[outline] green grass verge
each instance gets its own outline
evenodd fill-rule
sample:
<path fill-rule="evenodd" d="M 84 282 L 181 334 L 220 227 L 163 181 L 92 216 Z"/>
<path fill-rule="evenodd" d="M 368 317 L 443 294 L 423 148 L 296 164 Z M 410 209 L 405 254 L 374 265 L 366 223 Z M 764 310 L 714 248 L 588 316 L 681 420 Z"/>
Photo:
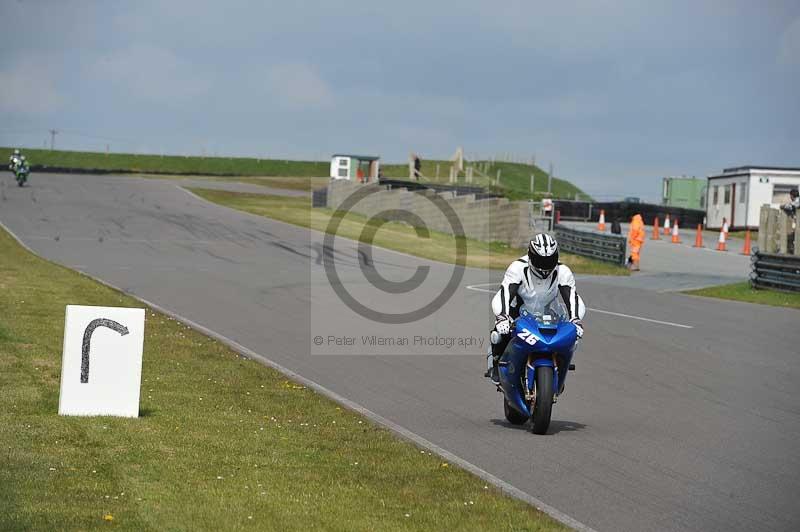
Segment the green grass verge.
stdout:
<path fill-rule="evenodd" d="M 731 237 L 735 237 L 744 239 L 747 231 L 745 230 L 737 230 L 735 231 L 731 231 L 727 234 Z M 753 242 L 757 242 L 759 233 L 758 229 L 753 229 L 755 230 L 750 230 L 751 238 Z"/>
<path fill-rule="evenodd" d="M 0 469 L 0 530 L 312 530 L 560 530 L 564 528 L 530 506 L 505 496 L 476 477 L 404 441 L 257 362 L 240 357 L 226 347 L 159 313 L 147 310 L 140 419 L 60 417 L 57 412 L 64 311 L 66 304 L 142 307 L 141 303 L 76 273 L 33 256 L 0 229 Z"/>
<path fill-rule="evenodd" d="M 751 287 L 749 282 L 743 282 L 731 284 L 711 287 L 684 292 L 687 294 L 753 303 L 780 307 L 795 308 L 800 309 L 800 293 L 792 293 L 761 289 L 756 290 Z"/>
<path fill-rule="evenodd" d="M 224 177 L 201 175 L 196 176 L 190 175 L 176 175 L 142 174 L 138 177 L 157 179 L 166 179 L 179 182 L 191 179 L 195 179 L 218 182 L 235 182 L 253 184 L 270 188 L 297 190 L 310 192 L 313 190 L 326 187 L 329 182 L 329 178 L 323 177 L 278 177 L 258 176 Z"/>
<path fill-rule="evenodd" d="M 37 166 L 145 173 L 221 176 L 323 177 L 329 175 L 330 161 L 299 161 L 249 158 L 160 155 L 146 155 L 34 149 L 25 148 L 24 152 L 32 165 Z M 547 190 L 546 173 L 539 168 L 528 164 L 499 162 L 487 163 L 479 161 L 470 164 L 486 168 L 489 177 L 475 176 L 473 184 L 513 199 L 542 198 Z M 423 160 L 422 171 L 429 182 L 447 183 L 451 161 Z M 576 192 L 587 198 L 578 187 L 563 179 L 552 179 L 552 197 L 574 199 Z M 408 178 L 408 164 L 386 164 L 382 166 L 385 177 Z M 535 174 L 535 194 L 531 195 L 529 189 L 530 174 Z M 502 172 L 499 187 L 493 183 L 498 169 Z M 13 148 L 0 146 L 0 154 L 10 154 Z M 440 175 L 436 178 L 436 165 L 439 165 Z M 459 183 L 465 184 L 464 175 L 459 178 Z"/>
<path fill-rule="evenodd" d="M 109 171 L 125 171 L 141 173 L 153 172 L 164 173 L 209 175 L 278 176 L 302 177 L 329 176 L 330 163 L 326 162 L 224 157 L 207 157 L 191 156 L 122 154 L 33 149 L 22 150 L 33 166 L 64 167 L 78 169 L 99 169 Z M 12 148 L 0 148 L 0 154 L 11 153 Z"/>
<path fill-rule="evenodd" d="M 540 199 L 546 196 L 547 188 L 547 176 L 545 171 L 534 165 L 519 163 L 501 162 L 475 161 L 464 164 L 470 164 L 480 168 L 486 168 L 486 177 L 474 174 L 472 185 L 480 186 L 514 200 L 535 198 Z M 425 178 L 422 182 L 449 183 L 449 169 L 453 162 L 434 160 L 423 160 L 421 170 Z M 574 199 L 577 192 L 583 200 L 590 198 L 582 190 L 566 180 L 554 178 L 551 184 L 551 193 L 554 198 Z M 390 165 L 383 165 L 384 173 L 387 177 L 408 179 L 408 165 Z M 534 174 L 534 195 L 530 193 L 530 175 Z M 494 185 L 494 179 L 500 169 L 500 185 Z M 466 184 L 466 180 L 463 174 L 458 178 L 458 184 Z M 439 168 L 439 178 L 435 177 L 437 164 Z"/>
<path fill-rule="evenodd" d="M 232 208 L 324 232 L 333 213 L 332 209 L 312 208 L 309 198 L 288 198 L 283 196 L 241 193 L 197 188 L 189 188 L 192 192 L 209 201 Z M 432 231 L 428 239 L 420 239 L 413 228 L 405 224 L 393 222 L 382 226 L 376 234 L 373 243 L 377 246 L 451 264 L 456 260 L 454 238 L 448 234 Z M 509 263 L 523 255 L 526 251 L 499 243 L 489 243 L 467 239 L 467 266 L 479 268 L 506 269 Z M 629 275 L 625 268 L 566 253 L 561 258 L 576 273 L 614 275 Z M 343 219 L 337 232 L 338 236 L 359 240 L 368 217 L 349 212 Z"/>

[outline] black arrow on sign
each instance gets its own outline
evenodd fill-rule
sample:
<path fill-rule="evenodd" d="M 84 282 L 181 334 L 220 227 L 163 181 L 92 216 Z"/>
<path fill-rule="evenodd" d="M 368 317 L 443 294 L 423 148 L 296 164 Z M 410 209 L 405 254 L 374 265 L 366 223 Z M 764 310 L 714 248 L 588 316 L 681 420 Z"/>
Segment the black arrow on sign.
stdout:
<path fill-rule="evenodd" d="M 106 327 L 111 329 L 123 336 L 129 334 L 128 328 L 113 320 L 101 318 L 90 322 L 86 328 L 83 336 L 82 349 L 81 374 L 81 383 L 88 383 L 89 375 L 89 355 L 91 338 L 95 330 L 99 327 Z"/>

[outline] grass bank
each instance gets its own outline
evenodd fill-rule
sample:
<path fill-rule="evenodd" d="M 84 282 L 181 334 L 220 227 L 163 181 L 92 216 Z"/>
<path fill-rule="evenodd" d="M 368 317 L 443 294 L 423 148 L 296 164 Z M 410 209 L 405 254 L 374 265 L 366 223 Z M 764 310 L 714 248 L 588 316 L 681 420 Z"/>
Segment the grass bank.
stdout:
<path fill-rule="evenodd" d="M 59 417 L 57 411 L 64 312 L 65 304 L 141 307 L 140 303 L 76 273 L 37 258 L 21 248 L 6 232 L 0 230 L 0 477 L 0 530 L 312 530 L 562 530 L 561 526 L 529 506 L 504 495 L 481 480 L 404 441 L 279 374 L 158 313 L 147 310 L 140 419 Z"/>
<path fill-rule="evenodd" d="M 219 182 L 229 182 L 233 181 L 243 183 L 253 184 L 270 188 L 297 190 L 311 192 L 312 190 L 326 187 L 330 178 L 322 177 L 280 177 L 258 176 L 242 176 L 233 178 L 202 175 L 195 176 L 191 175 L 176 175 L 142 174 L 141 177 L 157 179 L 168 179 L 178 182 L 196 179 Z"/>
<path fill-rule="evenodd" d="M 472 185 L 480 186 L 515 200 L 535 198 L 540 199 L 546 196 L 548 186 L 547 173 L 537 166 L 523 163 L 480 161 L 466 163 L 486 170 L 485 175 L 474 174 Z M 453 162 L 436 160 L 423 160 L 421 169 L 426 181 L 437 183 L 449 183 L 449 169 Z M 551 192 L 553 198 L 575 199 L 576 192 L 583 199 L 590 198 L 582 190 L 570 182 L 562 179 L 554 178 L 551 184 Z M 384 173 L 387 177 L 408 179 L 408 165 L 391 165 L 383 165 Z M 530 176 L 534 174 L 534 195 L 530 191 Z M 457 180 L 461 184 L 467 184 L 463 175 Z M 500 178 L 499 184 L 495 184 L 495 179 L 499 170 Z M 439 176 L 437 177 L 437 165 L 439 169 Z"/>
<path fill-rule="evenodd" d="M 25 148 L 24 152 L 36 171 L 40 167 L 126 172 L 208 176 L 231 176 L 318 177 L 329 176 L 330 161 L 299 161 L 275 159 L 162 155 L 149 155 L 34 149 Z M 530 199 L 530 174 L 535 175 L 535 199 L 541 199 L 547 190 L 546 173 L 535 165 L 503 162 L 476 161 L 469 163 L 486 170 L 487 177 L 476 174 L 473 184 L 513 199 Z M 451 162 L 439 160 L 422 160 L 422 171 L 429 182 L 447 183 Z M 552 179 L 552 196 L 558 198 L 574 199 L 576 193 L 580 193 L 583 199 L 589 197 L 567 180 Z M 408 179 L 408 164 L 383 164 L 382 168 L 386 177 Z M 5 157 L 13 150 L 9 147 L 0 147 L 0 156 Z M 494 180 L 499 169 L 501 176 L 500 183 L 496 185 Z M 435 177 L 437 164 L 439 168 L 439 178 Z M 462 175 L 458 182 L 464 184 L 465 179 Z"/>
<path fill-rule="evenodd" d="M 193 156 L 124 154 L 33 149 L 25 148 L 24 152 L 35 170 L 39 166 L 78 169 L 94 169 L 108 171 L 121 171 L 139 173 L 152 173 L 243 176 L 279 176 L 304 177 L 325 176 L 329 175 L 330 162 L 228 157 L 205 157 Z M 12 148 L 0 148 L 0 154 L 11 153 Z"/>
<path fill-rule="evenodd" d="M 731 300 L 781 307 L 800 309 L 800 293 L 792 293 L 761 289 L 751 289 L 749 281 L 731 284 L 711 287 L 684 292 L 688 294 Z"/>
<path fill-rule="evenodd" d="M 283 196 L 241 193 L 197 188 L 192 187 L 191 191 L 209 201 L 254 214 L 325 232 L 333 211 L 329 209 L 312 208 L 309 198 L 288 198 Z M 392 223 L 384 224 L 376 234 L 374 240 L 374 245 L 421 257 L 452 264 L 457 259 L 452 235 L 431 231 L 429 239 L 420 239 L 413 228 L 404 223 Z M 510 247 L 500 243 L 488 243 L 467 239 L 467 266 L 480 268 L 505 269 L 510 262 L 524 254 L 524 250 Z M 625 268 L 573 255 L 563 254 L 562 261 L 566 263 L 577 273 L 613 275 L 628 275 Z M 358 241 L 368 218 L 358 214 L 348 213 L 343 219 L 336 233 L 340 236 Z"/>

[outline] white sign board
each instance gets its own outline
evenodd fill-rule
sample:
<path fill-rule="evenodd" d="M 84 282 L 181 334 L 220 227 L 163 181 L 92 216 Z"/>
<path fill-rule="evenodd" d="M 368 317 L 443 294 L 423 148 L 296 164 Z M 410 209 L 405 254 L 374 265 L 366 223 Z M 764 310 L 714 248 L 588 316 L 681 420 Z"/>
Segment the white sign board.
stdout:
<path fill-rule="evenodd" d="M 144 332 L 145 309 L 67 305 L 66 311 L 59 406 L 59 415 L 138 417 Z"/>

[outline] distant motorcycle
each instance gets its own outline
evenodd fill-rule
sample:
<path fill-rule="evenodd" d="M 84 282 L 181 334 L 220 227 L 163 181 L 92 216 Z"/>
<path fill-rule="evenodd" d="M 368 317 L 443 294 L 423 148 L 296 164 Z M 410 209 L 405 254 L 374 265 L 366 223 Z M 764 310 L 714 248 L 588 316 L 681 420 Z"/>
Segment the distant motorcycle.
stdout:
<path fill-rule="evenodd" d="M 24 164 L 19 164 L 14 167 L 13 171 L 17 182 L 19 187 L 23 187 L 27 181 L 30 171 L 29 166 Z"/>
<path fill-rule="evenodd" d="M 532 433 L 545 434 L 549 427 L 553 404 L 568 371 L 575 369 L 571 362 L 577 342 L 577 331 L 561 301 L 557 299 L 545 305 L 537 301 L 523 306 L 514 327 L 513 336 L 499 362 L 500 389 L 504 395 L 504 411 L 506 419 L 512 424 L 521 425 L 530 419 L 532 423 Z"/>

